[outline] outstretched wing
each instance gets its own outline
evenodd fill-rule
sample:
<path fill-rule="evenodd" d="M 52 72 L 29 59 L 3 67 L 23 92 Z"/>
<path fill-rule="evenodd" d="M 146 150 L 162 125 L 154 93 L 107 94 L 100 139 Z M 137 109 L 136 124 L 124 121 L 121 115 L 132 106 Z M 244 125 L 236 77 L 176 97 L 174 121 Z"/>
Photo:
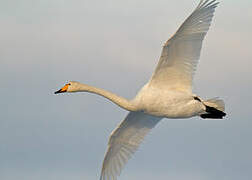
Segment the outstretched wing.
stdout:
<path fill-rule="evenodd" d="M 145 135 L 161 120 L 161 118 L 148 115 L 141 112 L 130 112 L 125 119 L 121 123 L 111 134 L 108 144 L 108 148 L 103 162 L 101 175 L 99 180 L 116 180 L 124 166 L 137 149 L 140 144 L 143 140 Z"/>
<path fill-rule="evenodd" d="M 150 81 L 150 85 L 159 87 L 160 88 L 173 89 L 180 90 L 188 92 L 192 92 L 192 82 L 194 73 L 200 56 L 200 52 L 202 47 L 202 42 L 210 26 L 214 13 L 216 7 L 218 3 L 216 0 L 201 0 L 198 6 L 179 28 L 173 37 L 168 40 L 165 44 L 163 48 L 159 62 L 153 75 Z"/>

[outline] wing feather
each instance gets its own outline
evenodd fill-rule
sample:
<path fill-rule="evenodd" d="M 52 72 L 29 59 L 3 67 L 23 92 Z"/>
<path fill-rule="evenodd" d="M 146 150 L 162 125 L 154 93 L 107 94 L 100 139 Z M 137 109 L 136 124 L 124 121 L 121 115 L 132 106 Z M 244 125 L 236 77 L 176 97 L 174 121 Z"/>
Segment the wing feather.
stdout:
<path fill-rule="evenodd" d="M 99 180 L 116 180 L 120 174 L 123 168 L 127 162 L 137 149 L 147 133 L 161 120 L 161 118 L 148 115 L 141 112 L 130 112 L 125 119 L 111 134 L 108 145 L 108 148 L 103 162 L 101 175 Z"/>
<path fill-rule="evenodd" d="M 210 26 L 214 13 L 216 6 L 217 8 L 218 2 L 215 0 L 201 0 L 198 6 L 179 28 L 173 37 L 168 40 L 165 44 L 163 48 L 159 62 L 150 81 L 150 85 L 154 86 L 158 86 L 160 88 L 167 88 L 191 92 L 192 88 L 192 84 L 193 76 L 197 66 L 200 55 L 203 40 Z"/>

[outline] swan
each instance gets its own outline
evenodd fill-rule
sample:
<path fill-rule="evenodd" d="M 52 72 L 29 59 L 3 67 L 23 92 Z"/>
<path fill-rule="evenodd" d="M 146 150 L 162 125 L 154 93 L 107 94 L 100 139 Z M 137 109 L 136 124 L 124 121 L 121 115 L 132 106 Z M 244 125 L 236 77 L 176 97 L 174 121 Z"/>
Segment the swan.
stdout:
<path fill-rule="evenodd" d="M 224 111 L 225 107 L 223 99 L 213 98 L 208 100 L 204 100 L 200 97 L 192 93 L 192 83 L 193 77 L 200 55 L 203 40 L 210 26 L 215 9 L 219 3 L 215 0 L 201 0 L 196 8 L 180 27 L 174 35 L 164 44 L 160 58 L 157 66 L 149 81 L 143 86 L 134 99 L 130 100 L 124 98 L 105 90 L 80 83 L 75 81 L 71 81 L 62 88 L 54 94 L 62 93 L 87 92 L 97 94 L 108 99 L 120 107 L 129 111 L 127 116 L 111 134 L 109 138 L 107 151 L 104 158 L 101 171 L 100 180 L 116 180 L 126 163 L 136 150 L 148 132 L 158 124 L 162 118 L 189 118 L 194 116 L 198 116 L 204 119 L 222 119 L 226 114 Z"/>

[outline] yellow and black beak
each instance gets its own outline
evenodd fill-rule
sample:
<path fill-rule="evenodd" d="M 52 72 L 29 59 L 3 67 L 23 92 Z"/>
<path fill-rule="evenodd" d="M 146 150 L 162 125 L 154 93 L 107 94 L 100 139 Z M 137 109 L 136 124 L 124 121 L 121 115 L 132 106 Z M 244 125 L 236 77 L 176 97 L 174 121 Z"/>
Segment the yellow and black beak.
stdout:
<path fill-rule="evenodd" d="M 59 90 L 53 93 L 55 93 L 55 94 L 67 92 L 68 86 L 71 84 L 66 84 L 64 87 Z"/>

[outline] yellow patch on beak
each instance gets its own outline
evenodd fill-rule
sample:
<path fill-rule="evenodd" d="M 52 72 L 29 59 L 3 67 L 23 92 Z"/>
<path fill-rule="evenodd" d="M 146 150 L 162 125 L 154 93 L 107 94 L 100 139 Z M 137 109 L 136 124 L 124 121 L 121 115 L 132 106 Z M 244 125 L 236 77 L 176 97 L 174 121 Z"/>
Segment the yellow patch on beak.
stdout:
<path fill-rule="evenodd" d="M 62 92 L 66 92 L 68 88 L 69 84 L 67 84 L 62 88 L 61 89 Z"/>
<path fill-rule="evenodd" d="M 68 86 L 71 84 L 66 84 L 64 87 L 59 90 L 54 93 L 56 94 L 66 92 L 67 92 Z"/>

